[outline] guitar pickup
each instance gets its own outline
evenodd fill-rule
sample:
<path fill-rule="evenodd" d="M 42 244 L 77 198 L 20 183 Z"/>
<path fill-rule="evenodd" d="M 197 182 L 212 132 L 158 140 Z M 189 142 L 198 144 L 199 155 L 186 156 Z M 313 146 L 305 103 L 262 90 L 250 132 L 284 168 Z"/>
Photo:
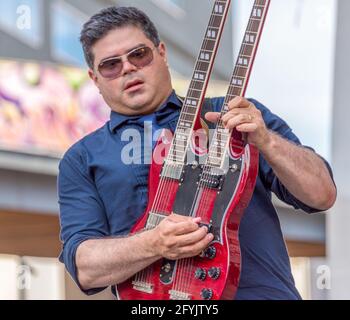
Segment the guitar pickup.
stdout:
<path fill-rule="evenodd" d="M 216 175 L 202 174 L 201 176 L 200 183 L 207 187 L 211 189 L 220 190 L 222 190 L 222 188 L 224 181 L 224 175 Z"/>

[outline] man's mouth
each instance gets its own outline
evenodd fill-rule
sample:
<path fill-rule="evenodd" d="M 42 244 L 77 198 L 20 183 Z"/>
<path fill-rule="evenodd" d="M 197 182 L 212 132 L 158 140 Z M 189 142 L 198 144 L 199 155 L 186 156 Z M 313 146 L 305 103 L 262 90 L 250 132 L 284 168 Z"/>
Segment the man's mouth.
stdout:
<path fill-rule="evenodd" d="M 125 85 L 124 90 L 125 91 L 132 91 L 140 89 L 140 88 L 144 83 L 143 81 L 139 80 L 134 80 L 129 82 Z"/>

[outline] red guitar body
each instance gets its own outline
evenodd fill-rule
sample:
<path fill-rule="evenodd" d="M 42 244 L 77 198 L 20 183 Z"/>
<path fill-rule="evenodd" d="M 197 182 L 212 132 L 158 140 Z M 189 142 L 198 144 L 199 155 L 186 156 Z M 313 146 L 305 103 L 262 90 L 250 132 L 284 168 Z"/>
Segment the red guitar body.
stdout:
<path fill-rule="evenodd" d="M 248 145 L 242 147 L 231 139 L 232 146 L 229 158 L 229 166 L 219 191 L 215 188 L 204 188 L 200 197 L 196 197 L 197 191 L 197 183 L 201 177 L 203 165 L 186 165 L 183 172 L 184 179 L 181 183 L 175 180 L 161 181 L 162 166 L 157 160 L 152 163 L 149 176 L 149 192 L 148 205 L 144 214 L 133 229 L 132 234 L 145 229 L 157 197 L 157 191 L 161 182 L 164 186 L 163 200 L 159 211 L 168 215 L 173 213 L 189 216 L 201 216 L 203 224 L 207 225 L 215 237 L 210 246 L 202 255 L 194 258 L 172 261 L 164 259 L 158 261 L 148 268 L 125 282 L 117 286 L 118 295 L 120 299 L 147 300 L 186 300 L 233 299 L 238 286 L 241 268 L 241 256 L 239 242 L 239 226 L 243 213 L 249 202 L 254 189 L 258 168 L 258 151 L 253 147 Z M 199 163 L 204 163 L 205 155 L 196 154 Z M 193 204 L 195 198 L 198 203 L 197 209 L 193 212 Z M 159 142 L 156 148 L 166 149 Z M 219 274 L 210 274 L 216 270 Z M 199 270 L 204 271 L 201 276 Z"/>

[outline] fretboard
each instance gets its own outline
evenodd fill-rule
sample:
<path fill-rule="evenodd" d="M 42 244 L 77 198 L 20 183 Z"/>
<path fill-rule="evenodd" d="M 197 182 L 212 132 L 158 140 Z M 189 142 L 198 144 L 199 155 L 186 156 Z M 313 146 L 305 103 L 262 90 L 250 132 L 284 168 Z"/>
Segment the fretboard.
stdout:
<path fill-rule="evenodd" d="M 251 73 L 255 57 L 270 3 L 270 0 L 255 0 L 240 50 L 230 83 L 223 107 L 221 112 L 221 116 L 216 128 L 210 147 L 207 162 L 208 167 L 221 168 L 228 150 L 231 134 L 227 128 L 226 130 L 221 117 L 228 112 L 228 103 L 237 96 L 244 96 L 247 88 L 250 74 Z"/>
<path fill-rule="evenodd" d="M 230 5 L 231 0 L 217 0 L 214 4 L 210 19 L 200 51 L 197 59 L 190 84 L 183 106 L 168 155 L 166 162 L 182 165 L 184 164 L 191 136 L 192 136 L 194 126 L 202 104 L 215 58 Z"/>

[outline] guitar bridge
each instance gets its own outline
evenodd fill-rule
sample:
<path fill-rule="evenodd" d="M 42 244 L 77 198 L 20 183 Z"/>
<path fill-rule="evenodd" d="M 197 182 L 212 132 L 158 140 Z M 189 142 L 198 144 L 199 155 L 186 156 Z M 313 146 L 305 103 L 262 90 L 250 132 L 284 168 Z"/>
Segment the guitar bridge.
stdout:
<path fill-rule="evenodd" d="M 133 289 L 138 291 L 150 294 L 154 293 L 153 292 L 153 285 L 149 283 L 137 281 L 132 281 Z"/>
<path fill-rule="evenodd" d="M 169 292 L 170 296 L 170 300 L 191 300 L 191 295 L 187 293 L 182 292 L 175 290 L 170 290 Z"/>

